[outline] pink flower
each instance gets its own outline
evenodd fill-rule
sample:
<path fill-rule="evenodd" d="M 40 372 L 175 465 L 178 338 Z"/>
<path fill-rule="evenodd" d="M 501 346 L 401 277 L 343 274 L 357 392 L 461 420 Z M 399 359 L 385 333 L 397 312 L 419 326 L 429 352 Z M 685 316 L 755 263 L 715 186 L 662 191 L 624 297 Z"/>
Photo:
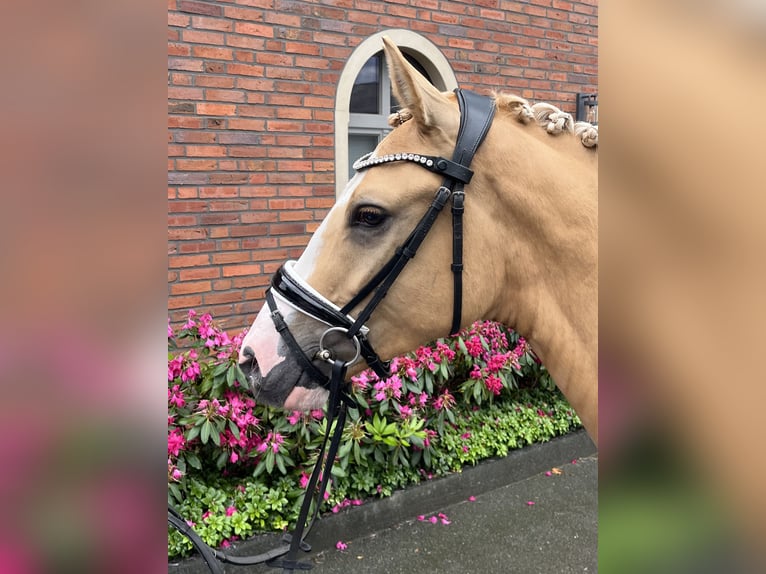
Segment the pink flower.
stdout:
<path fill-rule="evenodd" d="M 496 396 L 500 395 L 503 388 L 502 382 L 499 378 L 494 375 L 489 375 L 485 381 L 485 386 Z"/>
<path fill-rule="evenodd" d="M 228 539 L 224 539 L 221 543 L 221 547 L 227 548 L 231 546 L 231 544 Z"/>
<path fill-rule="evenodd" d="M 212 512 L 209 510 L 204 513 L 203 514 L 201 518 L 203 521 L 205 520 L 212 515 Z"/>
<path fill-rule="evenodd" d="M 352 389 L 354 392 L 363 391 L 367 389 L 369 385 L 370 380 L 368 376 L 369 371 L 364 371 L 361 373 L 351 378 L 352 385 Z"/>
<path fill-rule="evenodd" d="M 299 483 L 301 489 L 306 489 L 307 486 L 309 482 L 309 475 L 304 472 L 302 472 L 300 476 Z"/>
<path fill-rule="evenodd" d="M 547 471 L 546 470 L 545 475 L 549 477 L 550 476 L 552 476 L 552 472 L 551 471 Z"/>
<path fill-rule="evenodd" d="M 429 519 L 432 524 L 436 524 L 438 522 L 438 518 L 435 516 L 433 516 Z"/>
<path fill-rule="evenodd" d="M 425 521 L 425 516 L 423 515 L 418 515 L 418 518 L 417 516 L 418 521 Z"/>
<path fill-rule="evenodd" d="M 339 540 L 336 544 L 336 549 L 340 551 L 345 551 L 348 547 L 348 545 L 342 541 Z"/>
<path fill-rule="evenodd" d="M 302 415 L 301 411 L 293 411 L 292 414 L 286 417 L 287 421 L 292 425 L 296 425 L 301 419 Z"/>
<path fill-rule="evenodd" d="M 476 358 L 481 354 L 483 350 L 483 346 L 481 340 L 479 336 L 475 335 L 464 341 L 468 353 L 471 357 Z"/>
<path fill-rule="evenodd" d="M 436 410 L 447 410 L 454 406 L 455 402 L 454 396 L 446 389 L 436 400 L 435 398 L 433 405 Z"/>
<path fill-rule="evenodd" d="M 186 444 L 185 438 L 181 430 L 177 428 L 173 428 L 168 435 L 168 454 L 177 457 Z"/>
<path fill-rule="evenodd" d="M 232 516 L 237 510 L 235 506 L 228 506 L 226 510 L 226 516 Z"/>
<path fill-rule="evenodd" d="M 325 414 L 323 409 L 315 409 L 310 411 L 310 417 L 317 420 L 320 420 L 324 418 Z"/>
<path fill-rule="evenodd" d="M 196 315 L 196 311 L 192 309 L 191 308 L 188 312 L 188 317 L 187 321 L 182 327 L 182 329 L 186 330 L 190 329 L 196 325 L 196 321 L 195 323 L 194 318 Z"/>
<path fill-rule="evenodd" d="M 535 502 L 533 501 L 527 501 L 526 505 L 531 506 L 535 505 Z"/>
<path fill-rule="evenodd" d="M 185 404 L 184 394 L 180 389 L 180 385 L 173 385 L 172 389 L 168 389 L 168 403 L 175 406 L 179 408 L 183 407 Z"/>
<path fill-rule="evenodd" d="M 472 495 L 470 497 L 469 495 L 468 501 L 472 502 L 476 501 L 476 497 Z"/>

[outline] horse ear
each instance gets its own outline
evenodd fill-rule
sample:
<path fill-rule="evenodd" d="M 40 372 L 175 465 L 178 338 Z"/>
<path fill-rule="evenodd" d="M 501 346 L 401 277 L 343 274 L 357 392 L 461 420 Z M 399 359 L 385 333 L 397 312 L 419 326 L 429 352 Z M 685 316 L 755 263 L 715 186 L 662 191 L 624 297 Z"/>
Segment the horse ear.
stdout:
<path fill-rule="evenodd" d="M 447 97 L 436 88 L 419 72 L 407 61 L 399 49 L 388 37 L 384 36 L 383 41 L 386 60 L 394 94 L 402 107 L 407 108 L 420 126 L 427 128 L 437 127 L 440 121 L 451 117 L 449 110 L 453 107 Z"/>

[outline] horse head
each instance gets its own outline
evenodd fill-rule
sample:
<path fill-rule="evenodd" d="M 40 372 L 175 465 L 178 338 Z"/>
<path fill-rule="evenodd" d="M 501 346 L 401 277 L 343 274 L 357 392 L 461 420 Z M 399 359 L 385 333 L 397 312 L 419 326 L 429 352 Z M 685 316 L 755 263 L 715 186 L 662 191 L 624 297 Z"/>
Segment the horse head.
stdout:
<path fill-rule="evenodd" d="M 514 327 L 530 339 L 536 335 L 538 308 L 547 295 L 548 282 L 540 280 L 546 265 L 538 248 L 551 246 L 542 227 L 555 224 L 563 215 L 548 199 L 523 197 L 535 189 L 535 181 L 553 180 L 543 129 L 525 133 L 522 125 L 535 115 L 521 98 L 495 99 L 501 124 L 489 114 L 483 142 L 471 165 L 472 177 L 451 173 L 465 185 L 464 243 L 461 308 L 455 313 L 451 305 L 458 289 L 453 279 L 453 222 L 450 205 L 434 215 L 415 257 L 401 268 L 383 294 L 367 286 L 376 280 L 411 243 L 412 236 L 434 208 L 444 187 L 445 175 L 426 162 L 453 157 L 461 127 L 462 95 L 440 92 L 409 64 L 396 46 L 384 38 L 384 49 L 393 91 L 403 109 L 389 118 L 393 128 L 371 155 L 354 164 L 357 171 L 296 262 L 287 262 L 273 280 L 268 298 L 242 343 L 240 365 L 259 401 L 292 410 L 308 410 L 324 406 L 329 394 L 320 381 L 329 374 L 328 354 L 347 363 L 349 377 L 372 362 L 397 356 L 479 319 L 493 319 Z M 583 240 L 561 229 L 553 240 L 575 241 L 577 254 L 582 252 Z M 513 154 L 502 145 L 511 130 L 518 137 Z M 567 179 L 562 185 L 570 195 L 583 187 Z M 553 221 L 545 211 L 553 209 Z"/>

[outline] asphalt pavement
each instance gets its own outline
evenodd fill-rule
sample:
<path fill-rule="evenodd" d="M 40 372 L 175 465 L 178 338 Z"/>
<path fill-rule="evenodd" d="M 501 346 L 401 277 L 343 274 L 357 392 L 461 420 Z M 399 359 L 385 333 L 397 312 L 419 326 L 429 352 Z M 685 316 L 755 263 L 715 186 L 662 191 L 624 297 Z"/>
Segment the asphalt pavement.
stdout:
<path fill-rule="evenodd" d="M 432 480 L 397 493 L 389 498 L 370 502 L 327 517 L 317 523 L 307 540 L 314 548 L 299 559 L 311 564 L 316 574 L 362 573 L 367 574 L 398 574 L 421 573 L 459 574 L 475 573 L 498 574 L 572 573 L 597 572 L 597 542 L 598 514 L 596 449 L 585 433 L 581 431 L 552 441 L 511 452 L 507 457 L 485 462 L 448 477 Z M 269 534 L 241 544 L 230 553 L 242 555 L 258 553 L 278 545 L 279 537 Z M 195 558 L 168 565 L 170 574 L 201 574 L 207 571 L 203 562 Z M 254 574 L 283 572 L 263 565 L 247 566 L 224 565 L 226 574 Z M 346 547 L 337 549 L 338 542 Z"/>

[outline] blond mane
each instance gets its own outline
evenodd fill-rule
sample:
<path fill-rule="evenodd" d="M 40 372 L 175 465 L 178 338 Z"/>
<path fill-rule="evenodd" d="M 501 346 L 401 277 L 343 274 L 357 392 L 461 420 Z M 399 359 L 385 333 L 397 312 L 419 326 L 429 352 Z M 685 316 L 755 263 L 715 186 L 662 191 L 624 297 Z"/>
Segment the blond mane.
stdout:
<path fill-rule="evenodd" d="M 568 133 L 577 137 L 586 148 L 596 148 L 598 144 L 598 127 L 584 121 L 575 122 L 571 114 L 563 111 L 549 103 L 537 103 L 532 105 L 525 99 L 515 95 L 508 94 L 494 93 L 497 109 L 515 118 L 521 123 L 526 125 L 534 121 L 551 135 L 558 135 L 564 133 Z M 395 128 L 412 118 L 411 112 L 404 107 L 389 116 L 388 122 L 391 127 Z"/>

